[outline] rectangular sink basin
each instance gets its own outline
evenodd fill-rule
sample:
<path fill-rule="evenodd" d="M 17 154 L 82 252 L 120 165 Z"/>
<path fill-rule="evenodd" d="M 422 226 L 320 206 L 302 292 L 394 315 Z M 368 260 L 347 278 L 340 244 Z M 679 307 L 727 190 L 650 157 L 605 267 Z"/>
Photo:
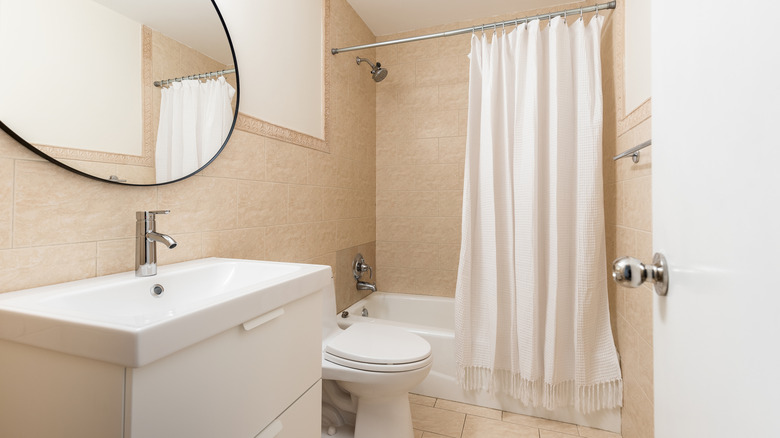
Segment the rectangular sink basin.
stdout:
<path fill-rule="evenodd" d="M 329 266 L 211 258 L 158 267 L 158 274 L 150 277 L 137 277 L 131 272 L 0 294 L 0 338 L 11 341 L 131 367 L 140 367 L 243 323 L 328 286 L 332 280 Z"/>

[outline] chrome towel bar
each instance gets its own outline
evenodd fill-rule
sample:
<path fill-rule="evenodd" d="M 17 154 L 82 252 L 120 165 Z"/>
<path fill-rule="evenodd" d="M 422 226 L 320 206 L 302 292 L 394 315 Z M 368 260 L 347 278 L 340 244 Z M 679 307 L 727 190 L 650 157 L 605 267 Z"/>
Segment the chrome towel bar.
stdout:
<path fill-rule="evenodd" d="M 634 163 L 638 163 L 639 161 L 640 150 L 651 145 L 653 140 L 648 140 L 644 142 L 613 157 L 613 161 L 623 158 L 627 156 L 631 156 Z"/>

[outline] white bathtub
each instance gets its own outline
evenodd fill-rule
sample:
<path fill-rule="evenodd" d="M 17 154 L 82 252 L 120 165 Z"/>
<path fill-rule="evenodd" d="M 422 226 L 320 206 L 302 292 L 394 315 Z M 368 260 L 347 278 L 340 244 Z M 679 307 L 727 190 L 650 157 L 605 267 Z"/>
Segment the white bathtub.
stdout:
<path fill-rule="evenodd" d="M 530 408 L 513 399 L 500 394 L 463 390 L 456 382 L 454 331 L 454 299 L 448 298 L 417 295 L 375 292 L 347 309 L 348 317 L 338 317 L 340 327 L 345 328 L 356 322 L 367 322 L 388 324 L 402 327 L 425 338 L 431 345 L 434 359 L 430 374 L 423 382 L 412 390 L 413 393 L 508 411 L 516 413 L 582 425 L 620 433 L 621 425 L 619 409 L 605 410 L 589 414 L 583 414 L 571 408 L 562 408 L 551 411 L 543 408 Z M 368 317 L 361 316 L 364 308 L 368 312 Z"/>

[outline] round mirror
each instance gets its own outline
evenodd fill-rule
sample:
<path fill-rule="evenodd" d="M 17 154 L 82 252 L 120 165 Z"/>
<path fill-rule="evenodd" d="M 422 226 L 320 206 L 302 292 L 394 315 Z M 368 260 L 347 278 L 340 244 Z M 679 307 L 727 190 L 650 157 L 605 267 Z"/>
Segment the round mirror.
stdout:
<path fill-rule="evenodd" d="M 170 183 L 193 175 L 209 164 L 220 152 L 228 140 L 235 124 L 238 108 L 238 72 L 232 42 L 216 3 L 209 0 L 0 0 L 0 57 L 5 67 L 0 70 L 0 127 L 23 145 L 58 165 L 88 177 L 128 185 L 156 185 Z"/>

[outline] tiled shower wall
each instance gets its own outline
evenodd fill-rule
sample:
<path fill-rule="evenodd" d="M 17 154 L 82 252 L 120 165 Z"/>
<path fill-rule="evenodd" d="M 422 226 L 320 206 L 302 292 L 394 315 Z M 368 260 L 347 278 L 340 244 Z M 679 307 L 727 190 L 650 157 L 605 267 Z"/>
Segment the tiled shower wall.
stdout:
<path fill-rule="evenodd" d="M 381 291 L 453 296 L 459 255 L 463 174 L 465 152 L 466 112 L 468 100 L 468 69 L 469 35 L 377 48 L 377 58 L 390 72 L 385 80 L 377 85 L 377 246 L 378 286 Z M 409 36 L 405 34 L 390 37 L 397 38 Z"/>
<path fill-rule="evenodd" d="M 375 106 L 374 83 L 367 72 L 361 72 L 351 56 L 332 58 L 333 97 L 330 109 L 330 154 L 236 130 L 222 154 L 204 172 L 181 182 L 158 187 L 129 187 L 95 181 L 67 172 L 33 154 L 4 133 L 0 134 L 0 293 L 8 291 L 132 270 L 134 261 L 135 212 L 141 210 L 170 209 L 172 214 L 158 218 L 158 230 L 172 235 L 180 244 L 175 250 L 158 249 L 159 263 L 165 264 L 211 256 L 329 264 L 335 269 L 338 305 L 340 309 L 359 298 L 349 268 L 353 255 L 360 250 L 373 265 L 375 233 Z M 331 45 L 359 44 L 375 37 L 344 0 L 331 0 Z"/>

